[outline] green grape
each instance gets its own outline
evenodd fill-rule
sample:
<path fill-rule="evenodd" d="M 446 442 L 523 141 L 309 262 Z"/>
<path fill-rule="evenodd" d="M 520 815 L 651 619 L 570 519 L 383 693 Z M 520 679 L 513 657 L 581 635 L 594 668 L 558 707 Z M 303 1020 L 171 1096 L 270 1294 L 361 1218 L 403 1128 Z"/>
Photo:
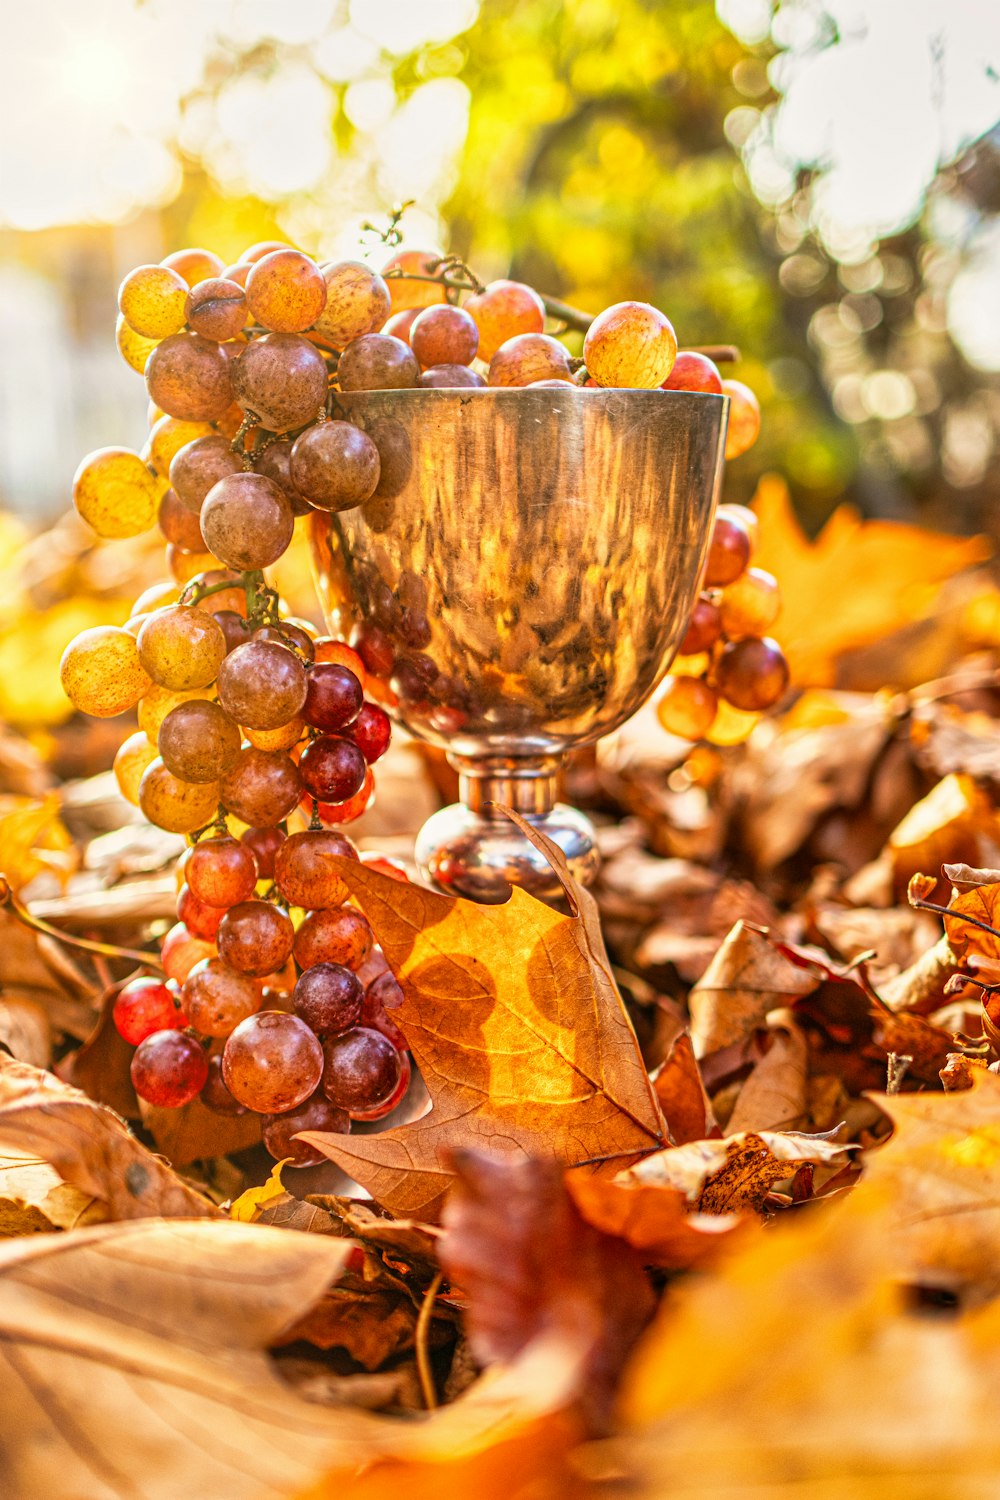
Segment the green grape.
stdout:
<path fill-rule="evenodd" d="M 213 682 L 226 655 L 226 640 L 221 627 L 212 615 L 188 605 L 170 605 L 154 611 L 140 629 L 137 641 L 139 658 L 152 681 L 162 687 L 176 691 L 204 687 Z"/>
<path fill-rule="evenodd" d="M 99 536 L 110 539 L 136 536 L 152 527 L 156 520 L 160 488 L 140 456 L 131 450 L 120 447 L 106 447 L 89 454 L 80 464 L 73 481 L 73 500 L 78 513 Z"/>
<path fill-rule="evenodd" d="M 136 639 L 126 630 L 111 626 L 96 626 L 81 632 L 66 647 L 60 663 L 60 677 L 64 692 L 77 710 L 96 717 L 112 717 L 135 706 L 151 684 L 138 656 Z"/>
<path fill-rule="evenodd" d="M 165 266 L 143 265 L 130 272 L 121 283 L 118 294 L 118 306 L 129 327 L 137 334 L 149 339 L 159 340 L 182 329 L 185 322 L 185 302 L 188 292 L 187 283 L 176 272 Z"/>
<path fill-rule="evenodd" d="M 177 833 L 191 833 L 209 824 L 217 814 L 219 791 L 215 783 L 194 785 L 176 778 L 157 757 L 148 767 L 139 784 L 139 807 L 148 821 L 167 831 Z"/>

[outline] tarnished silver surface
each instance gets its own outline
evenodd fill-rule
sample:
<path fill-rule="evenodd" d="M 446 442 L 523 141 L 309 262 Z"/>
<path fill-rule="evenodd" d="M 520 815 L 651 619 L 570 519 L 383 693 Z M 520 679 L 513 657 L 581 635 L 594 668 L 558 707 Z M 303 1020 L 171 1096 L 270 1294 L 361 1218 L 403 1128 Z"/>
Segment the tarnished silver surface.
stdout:
<path fill-rule="evenodd" d="M 693 606 L 721 478 L 727 398 L 693 393 L 542 388 L 366 392 L 339 396 L 344 411 L 374 438 L 383 460 L 379 490 L 364 506 L 336 515 L 316 511 L 311 520 L 316 583 L 331 631 L 346 637 L 360 624 L 393 661 L 391 711 L 416 735 L 439 745 L 487 778 L 481 801 L 505 801 L 511 778 L 538 782 L 529 812 L 542 823 L 554 799 L 552 770 L 566 750 L 596 740 L 631 717 L 666 672 Z M 460 861 L 451 885 L 463 890 Z"/>

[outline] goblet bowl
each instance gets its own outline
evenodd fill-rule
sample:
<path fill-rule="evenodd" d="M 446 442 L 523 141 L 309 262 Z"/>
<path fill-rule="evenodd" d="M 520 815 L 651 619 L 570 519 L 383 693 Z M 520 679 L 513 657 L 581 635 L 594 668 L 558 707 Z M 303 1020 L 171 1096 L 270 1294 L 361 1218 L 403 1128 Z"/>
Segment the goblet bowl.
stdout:
<path fill-rule="evenodd" d="M 639 708 L 667 671 L 692 609 L 705 559 L 722 473 L 728 397 L 688 392 L 541 388 L 532 389 L 389 390 L 339 395 L 344 414 L 370 434 L 381 452 L 381 479 L 367 503 L 339 514 L 315 511 L 309 524 L 318 594 L 331 632 L 359 645 L 377 675 L 389 680 L 389 710 L 413 735 L 444 748 L 459 774 L 461 802 L 434 815 L 418 835 L 416 855 L 423 873 L 441 886 L 482 901 L 504 900 L 513 882 L 547 898 L 560 892 L 548 862 L 495 805 L 512 806 L 562 847 L 577 879 L 592 879 L 597 860 L 592 830 L 581 814 L 555 801 L 561 757 L 617 728 Z"/>

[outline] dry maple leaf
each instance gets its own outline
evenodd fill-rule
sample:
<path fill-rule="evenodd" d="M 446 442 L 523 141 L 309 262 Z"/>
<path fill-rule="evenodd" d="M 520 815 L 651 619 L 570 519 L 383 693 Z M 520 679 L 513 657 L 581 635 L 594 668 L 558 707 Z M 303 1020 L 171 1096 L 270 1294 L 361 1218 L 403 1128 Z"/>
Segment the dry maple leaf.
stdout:
<path fill-rule="evenodd" d="M 705 1057 L 733 1045 L 745 1043 L 771 1010 L 785 1007 L 818 988 L 819 979 L 805 968 L 793 963 L 761 932 L 740 921 L 734 926 L 706 971 L 690 993 L 691 1035 L 697 1057 Z"/>
<path fill-rule="evenodd" d="M 704 1138 L 719 1131 L 688 1032 L 682 1032 L 676 1038 L 666 1059 L 653 1075 L 653 1085 L 669 1127 L 672 1143 L 679 1144 Z"/>
<path fill-rule="evenodd" d="M 126 1124 L 110 1110 L 50 1074 L 0 1055 L 0 1143 L 31 1152 L 52 1166 L 63 1180 L 105 1204 L 111 1219 L 143 1218 L 152 1215 L 187 1218 L 216 1215 L 217 1209 L 132 1136 Z"/>
<path fill-rule="evenodd" d="M 616 1174 L 614 1182 L 630 1185 L 662 1185 L 682 1192 L 689 1202 L 703 1213 L 735 1213 L 761 1209 L 768 1194 L 778 1182 L 791 1178 L 802 1163 L 839 1164 L 846 1162 L 848 1147 L 821 1136 L 762 1131 L 735 1134 L 723 1139 L 694 1142 L 657 1152 Z"/>
<path fill-rule="evenodd" d="M 592 1431 L 605 1428 L 617 1380 L 633 1345 L 654 1312 L 655 1300 L 640 1257 L 622 1241 L 599 1231 L 581 1217 L 565 1187 L 559 1166 L 551 1161 L 496 1159 L 477 1152 L 463 1152 L 453 1159 L 457 1179 L 444 1212 L 444 1233 L 438 1249 L 443 1270 L 467 1297 L 466 1329 L 472 1353 L 481 1365 L 509 1360 L 542 1334 L 555 1332 L 576 1353 L 577 1396 Z"/>
<path fill-rule="evenodd" d="M 939 583 L 990 555 L 991 547 L 984 537 L 958 538 L 891 521 L 863 521 L 852 506 L 840 505 L 813 543 L 807 539 L 795 515 L 787 487 L 778 476 L 765 476 L 758 488 L 754 506 L 760 521 L 760 538 L 754 563 L 772 572 L 781 581 L 782 611 L 773 631 L 789 658 L 793 682 L 801 686 L 826 686 L 835 683 L 837 658 L 847 651 L 873 643 L 890 632 L 912 622 L 918 598 L 929 615 Z"/>
<path fill-rule="evenodd" d="M 453 1179 L 448 1153 L 468 1148 L 553 1159 L 567 1165 L 647 1153 L 667 1141 L 666 1128 L 632 1028 L 609 968 L 594 901 L 566 873 L 561 851 L 543 841 L 563 881 L 573 915 L 563 915 L 516 887 L 504 906 L 484 906 L 391 879 L 355 861 L 340 861 L 341 876 L 367 915 L 405 998 L 393 1014 L 418 1064 L 432 1100 L 432 1111 L 410 1124 L 375 1135 L 348 1137 L 311 1132 L 304 1135 L 394 1214 L 432 1218 Z"/>

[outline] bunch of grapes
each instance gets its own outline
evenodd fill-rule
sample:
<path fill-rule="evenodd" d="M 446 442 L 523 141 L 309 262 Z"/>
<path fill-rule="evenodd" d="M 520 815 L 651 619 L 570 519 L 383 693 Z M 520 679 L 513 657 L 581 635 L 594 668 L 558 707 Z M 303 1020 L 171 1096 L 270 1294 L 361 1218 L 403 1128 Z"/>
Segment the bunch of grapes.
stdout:
<path fill-rule="evenodd" d="M 754 512 L 740 505 L 722 505 L 717 512 L 699 594 L 673 671 L 655 708 L 660 722 L 669 733 L 691 740 L 709 739 L 720 744 L 735 743 L 747 735 L 762 711 L 778 704 L 789 686 L 789 667 L 780 645 L 766 634 L 780 614 L 781 598 L 777 579 L 767 570 L 751 566 L 758 525 Z"/>
<path fill-rule="evenodd" d="M 370 390 L 561 386 L 576 390 L 618 387 L 729 393 L 728 457 L 746 450 L 758 435 L 759 409 L 753 394 L 698 351 L 680 351 L 669 319 L 645 302 L 620 302 L 590 321 L 511 279 L 482 284 L 461 262 L 419 250 L 396 251 L 379 273 L 364 261 L 318 262 L 286 244 L 254 244 L 229 267 L 208 250 L 184 249 L 126 275 L 119 292 L 118 349 L 146 381 L 150 432 L 142 451 L 105 447 L 84 459 L 74 479 L 75 508 L 101 538 L 132 537 L 158 525 L 170 578 L 144 592 L 124 626 L 87 629 L 68 645 L 62 661 L 62 684 L 77 710 L 104 718 L 136 709 L 139 728 L 121 745 L 114 766 L 121 792 L 158 827 L 189 836 L 174 925 L 161 945 L 165 979 L 139 978 L 122 989 L 113 1014 L 121 1035 L 136 1047 L 131 1071 L 137 1093 L 151 1104 L 177 1108 L 197 1096 L 218 1113 L 259 1112 L 268 1149 L 303 1166 L 319 1158 L 294 1135 L 305 1129 L 348 1130 L 351 1119 L 379 1119 L 403 1098 L 411 1073 L 404 1040 L 388 1015 L 402 995 L 334 864 L 358 853 L 339 828 L 363 813 L 374 793 L 373 765 L 389 746 L 391 683 L 422 669 L 429 625 L 409 608 L 403 655 L 369 622 L 346 641 L 320 636 L 307 621 L 289 618 L 265 573 L 290 546 L 297 515 L 347 510 L 375 497 L 393 456 L 345 415 L 337 394 Z M 734 701 L 761 669 L 726 657 L 747 649 L 746 629 L 713 658 L 712 683 L 698 682 L 702 717 L 686 726 L 700 734 L 717 687 Z M 721 602 L 707 594 L 698 609 L 732 614 L 733 587 L 753 588 L 746 558 L 732 575 L 710 571 L 705 586 L 726 585 Z M 547 313 L 587 331 L 581 360 L 544 328 Z M 748 535 L 738 517 L 728 523 L 736 536 Z"/>

